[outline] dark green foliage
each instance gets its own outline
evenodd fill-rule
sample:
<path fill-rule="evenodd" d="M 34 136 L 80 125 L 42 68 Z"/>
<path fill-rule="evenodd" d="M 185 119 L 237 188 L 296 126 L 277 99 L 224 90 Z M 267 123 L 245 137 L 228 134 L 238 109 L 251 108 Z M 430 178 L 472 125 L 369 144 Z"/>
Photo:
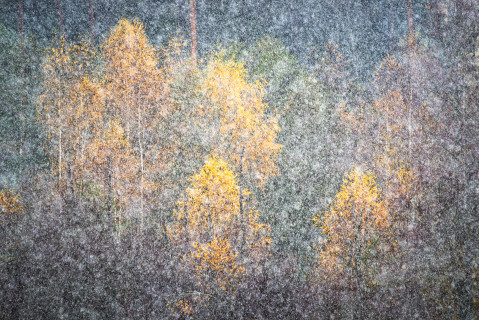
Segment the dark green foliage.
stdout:
<path fill-rule="evenodd" d="M 41 145 L 41 134 L 36 121 L 36 99 L 39 88 L 39 68 L 40 54 L 39 49 L 35 47 L 35 42 L 27 38 L 24 45 L 21 45 L 17 34 L 9 30 L 0 23 L 0 88 L 0 137 L 0 183 L 7 183 L 12 186 L 17 186 L 31 175 L 31 170 L 38 169 L 46 161 Z"/>

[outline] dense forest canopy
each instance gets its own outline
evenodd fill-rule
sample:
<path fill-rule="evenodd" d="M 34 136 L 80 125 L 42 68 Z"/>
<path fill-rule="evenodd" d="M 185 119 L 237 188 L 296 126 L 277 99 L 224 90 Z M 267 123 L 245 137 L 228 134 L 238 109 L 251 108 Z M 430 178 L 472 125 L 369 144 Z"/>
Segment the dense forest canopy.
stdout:
<path fill-rule="evenodd" d="M 479 317 L 479 120 L 479 4 L 474 0 L 285 1 L 215 0 L 135 1 L 127 0 L 2 1 L 0 37 L 0 319 L 475 319 Z"/>
<path fill-rule="evenodd" d="M 327 43 L 334 42 L 338 44 L 343 52 L 355 63 L 350 66 L 361 76 L 369 75 L 375 66 L 407 36 L 407 8 L 403 0 L 349 1 L 282 0 L 278 1 L 266 0 L 205 0 L 196 2 L 197 14 L 198 50 L 201 56 L 205 56 L 220 43 L 225 45 L 235 40 L 250 45 L 267 34 L 281 40 L 288 49 L 303 62 L 307 62 L 317 49 L 322 50 Z M 157 46 L 165 46 L 174 35 L 188 35 L 190 26 L 189 11 L 189 1 L 185 0 L 160 1 L 156 0 L 93 0 L 92 4 L 95 20 L 95 35 L 101 38 L 123 17 L 132 20 L 136 18 L 143 22 L 150 42 Z M 42 45 L 46 45 L 63 30 L 60 25 L 57 0 L 23 0 L 24 33 L 33 37 Z M 64 0 L 60 2 L 66 35 L 69 40 L 75 41 L 91 31 L 89 0 Z M 413 2 L 416 30 L 421 36 L 425 36 L 436 22 L 431 14 L 431 1 L 417 0 Z M 4 25 L 13 30 L 18 30 L 18 1 L 1 0 L 0 13 Z"/>

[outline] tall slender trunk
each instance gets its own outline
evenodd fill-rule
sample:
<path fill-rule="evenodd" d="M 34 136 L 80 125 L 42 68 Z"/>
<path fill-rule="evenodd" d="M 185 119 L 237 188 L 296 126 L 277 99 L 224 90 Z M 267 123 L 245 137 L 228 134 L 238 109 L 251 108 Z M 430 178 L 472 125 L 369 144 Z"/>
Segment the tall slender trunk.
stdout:
<path fill-rule="evenodd" d="M 114 230 L 112 220 L 112 166 L 111 155 L 108 155 L 107 158 L 106 174 L 107 182 L 107 210 L 108 228 L 113 238 L 114 235 Z"/>
<path fill-rule="evenodd" d="M 240 215 L 242 231 L 242 236 L 241 245 L 240 247 L 243 252 L 244 248 L 246 241 L 246 218 L 244 214 L 244 203 L 242 186 L 243 174 L 243 166 L 244 150 L 244 146 L 243 146 L 240 157 L 239 172 L 239 203 Z"/>
<path fill-rule="evenodd" d="M 61 184 L 62 172 L 62 130 L 60 127 L 59 132 L 59 152 L 58 169 L 59 174 L 58 181 L 58 186 L 59 188 Z"/>
<path fill-rule="evenodd" d="M 408 31 L 408 39 L 407 46 L 409 62 L 409 97 L 408 120 L 408 156 L 411 160 L 412 149 L 412 145 L 411 141 L 412 135 L 412 112 L 417 106 L 417 99 L 415 90 L 414 86 L 416 77 L 414 67 L 414 54 L 416 42 L 415 37 L 415 28 L 413 7 L 412 0 L 407 0 L 407 9 Z"/>
<path fill-rule="evenodd" d="M 96 41 L 95 40 L 95 20 L 94 13 L 93 0 L 89 0 L 89 12 L 90 18 L 91 36 L 92 42 Z"/>
<path fill-rule="evenodd" d="M 415 43 L 415 29 L 414 16 L 412 0 L 406 0 L 407 2 L 407 12 L 408 18 L 407 16 L 408 26 L 408 45 L 409 47 L 413 47 Z"/>
<path fill-rule="evenodd" d="M 177 20 L 178 28 L 181 34 L 182 33 L 183 33 L 185 29 L 185 23 L 183 13 L 183 4 L 182 4 L 184 0 L 177 0 L 177 10 L 178 8 L 177 15 L 178 13 Z"/>
<path fill-rule="evenodd" d="M 23 48 L 24 36 L 24 4 L 23 0 L 19 0 L 18 5 L 18 28 L 20 39 L 20 43 Z"/>
<path fill-rule="evenodd" d="M 25 138 L 25 115 L 23 106 L 27 99 L 25 87 L 25 58 L 24 35 L 24 0 L 19 0 L 18 5 L 18 26 L 20 45 L 21 65 L 21 69 L 20 76 L 21 82 L 20 86 L 21 90 L 21 100 L 20 98 L 21 108 L 19 114 L 21 121 L 21 136 L 20 146 L 21 146 L 19 151 L 21 156 L 24 150 L 25 144 L 24 142 Z"/>
<path fill-rule="evenodd" d="M 190 17 L 191 37 L 191 53 L 193 60 L 195 66 L 196 66 L 197 60 L 197 41 L 196 20 L 196 0 L 189 0 L 190 10 Z"/>
<path fill-rule="evenodd" d="M 138 141 L 139 145 L 140 157 L 140 231 L 143 231 L 144 225 L 144 206 L 143 195 L 144 175 L 144 156 L 142 136 L 143 136 L 143 129 L 142 124 L 141 111 L 142 111 L 140 106 L 138 102 L 138 127 L 140 131 Z"/>
<path fill-rule="evenodd" d="M 350 3 L 349 1 L 345 3 L 346 16 L 346 20 L 348 31 L 350 41 L 351 51 L 351 55 L 352 65 L 357 67 L 354 68 L 354 73 L 357 78 L 358 74 L 358 62 L 356 46 L 356 39 L 354 33 L 353 24 L 351 20 L 350 9 Z"/>
<path fill-rule="evenodd" d="M 59 16 L 60 30 L 62 37 L 66 39 L 66 31 L 64 21 L 63 13 L 62 9 L 61 0 L 56 0 L 58 13 Z"/>
<path fill-rule="evenodd" d="M 246 19 L 246 4 L 245 0 L 242 0 L 241 3 L 241 9 L 240 13 L 241 19 L 240 39 L 241 42 L 245 42 L 246 38 L 246 23 L 244 22 L 248 21 Z"/>
<path fill-rule="evenodd" d="M 73 176 L 72 170 L 70 166 L 70 164 L 67 168 L 67 181 L 68 189 L 70 190 L 70 194 L 73 200 L 75 197 L 74 185 Z"/>
<path fill-rule="evenodd" d="M 395 35 L 395 26 L 394 11 L 394 7 L 393 0 L 390 0 L 390 10 L 389 14 L 390 26 L 390 51 L 393 51 L 395 46 L 395 40 L 396 42 Z"/>

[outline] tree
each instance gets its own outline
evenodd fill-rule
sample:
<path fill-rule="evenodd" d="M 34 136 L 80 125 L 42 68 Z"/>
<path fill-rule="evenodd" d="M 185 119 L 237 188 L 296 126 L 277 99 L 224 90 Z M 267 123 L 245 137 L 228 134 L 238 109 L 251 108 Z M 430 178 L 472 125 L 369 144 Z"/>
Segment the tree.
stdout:
<path fill-rule="evenodd" d="M 91 34 L 91 38 L 92 42 L 95 42 L 95 18 L 94 11 L 93 0 L 89 0 L 89 12 L 90 22 Z"/>
<path fill-rule="evenodd" d="M 194 65 L 196 65 L 197 61 L 197 42 L 196 21 L 196 0 L 189 0 L 190 12 L 190 21 L 191 49 L 191 57 L 192 55 Z"/>
<path fill-rule="evenodd" d="M 122 121 L 126 133 L 126 137 L 131 143 L 134 153 L 139 160 L 137 168 L 139 177 L 137 183 L 140 206 L 139 212 L 141 228 L 143 228 L 145 213 L 145 196 L 153 191 L 153 180 L 156 168 L 161 168 L 161 164 L 155 165 L 155 160 L 162 157 L 151 149 L 156 143 L 150 139 L 158 136 L 154 131 L 158 126 L 158 121 L 168 112 L 167 107 L 163 100 L 165 95 L 165 82 L 161 71 L 158 67 L 159 62 L 153 46 L 149 44 L 142 24 L 137 20 L 132 22 L 125 19 L 121 19 L 105 40 L 101 47 L 105 64 L 106 103 L 110 113 Z"/>
<path fill-rule="evenodd" d="M 225 160 L 217 156 L 212 156 L 207 159 L 202 169 L 191 178 L 191 186 L 187 189 L 186 201 L 178 203 L 179 208 L 175 215 L 175 222 L 169 231 L 169 237 L 179 250 L 182 245 L 188 252 L 183 260 L 189 263 L 185 268 L 192 267 L 198 278 L 197 286 L 202 294 L 207 296 L 211 295 L 217 299 L 223 299 L 234 293 L 243 271 L 250 271 L 255 262 L 260 259 L 266 254 L 270 242 L 267 226 L 259 222 L 259 214 L 253 209 L 244 208 L 244 215 L 241 215 L 240 192 L 235 176 Z M 202 297 L 199 302 L 203 304 L 209 300 Z M 248 194 L 248 190 L 243 190 L 243 196 Z"/>
<path fill-rule="evenodd" d="M 45 127 L 47 136 L 49 140 L 49 151 L 52 165 L 58 180 L 58 187 L 68 186 L 72 190 L 81 189 L 82 179 L 84 175 L 85 151 L 99 130 L 102 130 L 102 122 L 105 115 L 105 108 L 100 86 L 96 80 L 93 62 L 95 58 L 95 53 L 86 41 L 78 45 L 69 45 L 63 39 L 59 48 L 52 47 L 42 69 L 43 73 L 42 86 L 43 91 L 39 98 L 39 119 Z"/>
<path fill-rule="evenodd" d="M 238 253 L 233 251 L 229 242 L 226 238 L 219 238 L 215 236 L 213 240 L 205 244 L 201 245 L 195 243 L 189 257 L 194 269 L 195 274 L 198 281 L 197 284 L 203 295 L 201 298 L 205 303 L 209 300 L 215 300 L 210 297 L 225 295 L 235 296 L 237 287 L 241 282 L 245 270 L 238 258 Z"/>
<path fill-rule="evenodd" d="M 136 171 L 135 168 L 138 164 L 138 160 L 134 155 L 129 143 L 125 138 L 124 131 L 118 120 L 110 120 L 106 128 L 96 136 L 86 151 L 86 157 L 88 160 L 84 164 L 93 175 L 91 182 L 101 183 L 103 190 L 106 194 L 106 201 L 109 227 L 113 233 L 114 227 L 111 219 L 115 217 L 115 222 L 119 225 L 118 234 L 122 223 L 129 220 L 125 215 L 125 206 L 130 202 L 137 197 L 137 188 L 128 182 L 135 178 Z"/>
<path fill-rule="evenodd" d="M 58 16 L 59 20 L 60 31 L 61 33 L 61 38 L 66 39 L 66 32 L 64 20 L 63 11 L 62 7 L 61 0 L 56 0 Z"/>
<path fill-rule="evenodd" d="M 7 317 L 15 318 L 19 318 L 19 301 L 23 301 L 23 285 L 21 268 L 24 262 L 21 258 L 21 239 L 18 235 L 18 223 L 23 219 L 24 208 L 20 200 L 19 194 L 5 185 L 0 191 L 0 269 L 2 274 L 0 284 L 0 293 L 2 294 L 4 302 L 0 306 L 1 313 Z"/>
<path fill-rule="evenodd" d="M 0 192 L 0 225 L 2 228 L 18 218 L 17 215 L 23 211 L 23 207 L 20 203 L 18 194 L 13 191 L 13 189 L 9 189 L 5 186 Z"/>
<path fill-rule="evenodd" d="M 257 78 L 260 74 L 267 82 L 265 86 L 265 98 L 269 106 L 267 114 L 275 114 L 281 129 L 276 140 L 282 147 L 277 159 L 278 174 L 267 181 L 263 190 L 257 191 L 258 207 L 264 220 L 271 226 L 272 250 L 276 255 L 277 263 L 283 263 L 289 259 L 293 260 L 297 265 L 296 276 L 301 279 L 308 273 L 316 256 L 311 248 L 317 240 L 318 230 L 310 221 L 319 212 L 326 210 L 339 185 L 346 170 L 352 165 L 354 158 L 353 136 L 348 134 L 347 130 L 338 129 L 343 123 L 337 108 L 344 101 L 351 102 L 359 97 L 347 72 L 349 68 L 345 58 L 334 45 L 328 45 L 325 52 L 318 52 L 318 56 L 314 56 L 314 73 L 302 68 L 279 40 L 265 36 L 243 53 L 250 74 Z"/>
<path fill-rule="evenodd" d="M 276 118 L 265 114 L 267 106 L 263 101 L 264 92 L 263 85 L 260 81 L 249 83 L 244 65 L 233 60 L 225 60 L 223 52 L 212 56 L 204 72 L 205 73 L 202 85 L 202 90 L 210 100 L 211 106 L 207 112 L 219 116 L 220 126 L 220 145 L 216 147 L 215 152 L 229 161 L 239 176 L 241 184 L 246 183 L 252 186 L 256 184 L 262 186 L 268 177 L 277 173 L 277 167 L 275 161 L 282 146 L 275 141 L 280 130 Z"/>
<path fill-rule="evenodd" d="M 388 209 L 387 201 L 383 199 L 372 174 L 362 172 L 360 168 L 356 167 L 346 176 L 340 190 L 337 194 L 333 204 L 326 213 L 317 215 L 314 220 L 323 231 L 325 239 L 321 240 L 319 259 L 321 270 L 329 281 L 346 277 L 349 283 L 357 293 L 356 308 L 353 315 L 359 319 L 363 319 L 363 295 L 366 285 L 370 284 L 381 271 L 381 259 L 394 248 L 394 243 L 391 238 L 392 232 L 391 218 Z"/>
<path fill-rule="evenodd" d="M 175 232 L 181 232 L 173 236 L 183 238 L 192 243 L 199 243 L 212 241 L 215 237 L 228 239 L 233 248 L 237 251 L 265 248 L 269 240 L 265 235 L 267 228 L 258 221 L 258 216 L 255 210 L 244 210 L 244 216 L 240 216 L 240 189 L 237 184 L 236 177 L 226 161 L 217 156 L 211 156 L 205 163 L 201 170 L 191 178 L 191 186 L 187 190 L 187 200 L 179 203 L 179 209 L 176 214 L 177 222 Z M 248 190 L 243 190 L 243 196 L 249 195 Z"/>

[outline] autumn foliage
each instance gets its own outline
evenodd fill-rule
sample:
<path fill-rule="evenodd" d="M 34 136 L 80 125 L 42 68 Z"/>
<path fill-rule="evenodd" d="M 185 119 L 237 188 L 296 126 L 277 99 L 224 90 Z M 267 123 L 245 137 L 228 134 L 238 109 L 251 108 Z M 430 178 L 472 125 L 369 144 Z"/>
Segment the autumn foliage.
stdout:
<path fill-rule="evenodd" d="M 19 217 L 16 216 L 23 211 L 23 207 L 20 203 L 19 196 L 11 189 L 9 189 L 5 186 L 0 192 L 0 212 L 1 216 L 0 221 L 0 225 L 3 225 L 9 222 L 13 221 Z"/>
<path fill-rule="evenodd" d="M 370 271 L 378 267 L 379 258 L 394 248 L 391 237 L 392 225 L 387 200 L 383 198 L 377 186 L 373 175 L 362 172 L 360 168 L 356 168 L 347 174 L 342 186 L 329 210 L 322 215 L 318 215 L 315 219 L 316 224 L 321 227 L 324 235 L 319 255 L 321 270 L 333 277 L 343 274 L 361 273 L 365 276 Z"/>
<path fill-rule="evenodd" d="M 5 184 L 0 197 L 0 318 L 198 319 L 475 319 L 479 313 L 478 132 L 479 42 L 472 22 L 473 1 L 437 1 L 427 4 L 431 20 L 444 23 L 429 35 L 409 34 L 396 43 L 392 35 L 390 52 L 377 53 L 376 66 L 359 67 L 363 43 L 351 27 L 363 19 L 350 17 L 350 9 L 374 8 L 365 3 L 357 7 L 353 1 L 323 4 L 329 8 L 345 8 L 348 20 L 336 22 L 351 49 L 343 55 L 344 43 L 334 32 L 323 53 L 312 47 L 289 48 L 270 35 L 253 43 L 226 42 L 207 53 L 208 45 L 203 41 L 205 8 L 238 13 L 241 18 L 252 15 L 253 1 L 233 1 L 233 7 L 206 1 L 200 5 L 198 50 L 192 60 L 183 37 L 185 4 L 156 1 L 155 6 L 177 20 L 177 37 L 167 41 L 159 34 L 150 42 L 144 25 L 137 19 L 122 18 L 114 25 L 107 21 L 97 25 L 97 39 L 71 38 L 73 29 L 37 53 L 36 65 L 28 66 L 28 46 L 43 46 L 23 30 L 23 16 L 30 17 L 31 11 L 19 1 L 21 40 L 17 47 L 0 54 L 0 82 L 6 93 L 0 90 L 0 148 L 0 182 Z M 15 44 L 6 28 L 0 25 L 0 39 L 5 49 Z M 391 31 L 399 14 L 399 2 L 389 1 Z M 287 2 L 294 19 L 300 18 L 301 2 Z M 465 38 L 442 36 L 458 26 Z M 409 22 L 424 14 L 412 14 L 412 1 L 408 1 Z M 300 39 L 304 30 L 297 20 L 294 33 Z M 375 27 L 381 15 L 371 14 L 369 23 Z M 145 9 L 152 1 L 142 1 L 137 7 Z M 108 32 L 99 32 L 103 25 L 113 26 Z M 92 22 L 95 1 L 89 1 Z M 282 8 L 274 1 L 272 13 Z M 387 2 L 374 4 L 375 12 Z M 99 22 L 103 7 L 96 8 Z M 419 22 L 421 32 L 430 28 Z M 459 44 L 448 49 L 443 43 Z"/>
<path fill-rule="evenodd" d="M 263 101 L 264 91 L 263 84 L 258 81 L 251 83 L 247 81 L 247 75 L 243 64 L 225 59 L 221 52 L 211 57 L 204 71 L 205 75 L 201 87 L 212 104 L 209 111 L 219 116 L 220 124 L 221 144 L 217 147 L 216 152 L 228 160 L 239 174 L 247 176 L 252 182 L 261 185 L 267 180 L 269 176 L 277 173 L 277 167 L 275 162 L 281 147 L 275 140 L 280 129 L 275 118 L 266 116 L 265 111 L 268 105 Z"/>

